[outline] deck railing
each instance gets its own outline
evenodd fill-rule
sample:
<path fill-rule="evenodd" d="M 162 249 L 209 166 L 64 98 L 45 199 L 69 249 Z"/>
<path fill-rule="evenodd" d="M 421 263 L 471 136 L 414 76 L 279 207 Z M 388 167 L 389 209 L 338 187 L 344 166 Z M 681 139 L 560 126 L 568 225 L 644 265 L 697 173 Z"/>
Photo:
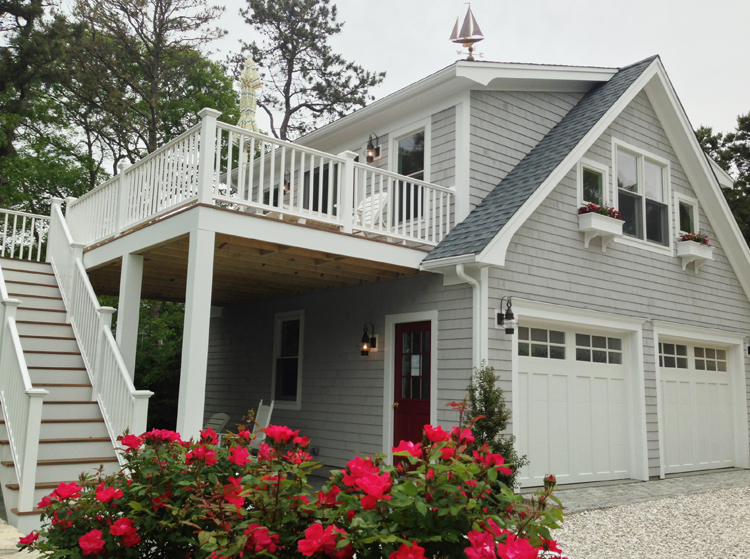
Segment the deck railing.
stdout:
<path fill-rule="evenodd" d="M 40 261 L 44 258 L 44 254 L 49 223 L 49 217 L 0 208 L 0 257 L 29 260 Z"/>
<path fill-rule="evenodd" d="M 60 199 L 53 199 L 51 210 L 50 241 L 48 255 L 58 281 L 72 327 L 93 388 L 93 398 L 98 401 L 113 445 L 117 447 L 117 438 L 127 429 L 134 433 L 145 432 L 148 407 L 148 400 L 153 393 L 149 391 L 136 390 L 111 331 L 112 313 L 116 310 L 110 307 L 103 307 L 99 304 L 82 263 L 83 244 L 74 242 L 62 213 Z"/>
<path fill-rule="evenodd" d="M 267 136 L 217 121 L 218 111 L 205 109 L 200 113 L 201 123 L 133 165 L 122 169 L 118 175 L 80 198 L 69 202 L 66 215 L 74 239 L 87 246 L 120 234 L 129 229 L 174 211 L 187 203 L 200 202 L 303 223 L 308 219 L 323 223 L 344 232 L 379 237 L 389 241 L 413 245 L 435 246 L 453 226 L 454 190 L 355 162 L 356 153 L 346 152 L 335 155 Z"/>
<path fill-rule="evenodd" d="M 19 486 L 18 511 L 31 511 L 34 506 L 34 493 L 39 440 L 41 425 L 43 399 L 49 392 L 45 390 L 33 388 L 21 346 L 15 320 L 16 310 L 21 301 L 8 296 L 3 274 L 0 267 L 0 345 L 0 403 L 5 423 L 8 441 Z"/>

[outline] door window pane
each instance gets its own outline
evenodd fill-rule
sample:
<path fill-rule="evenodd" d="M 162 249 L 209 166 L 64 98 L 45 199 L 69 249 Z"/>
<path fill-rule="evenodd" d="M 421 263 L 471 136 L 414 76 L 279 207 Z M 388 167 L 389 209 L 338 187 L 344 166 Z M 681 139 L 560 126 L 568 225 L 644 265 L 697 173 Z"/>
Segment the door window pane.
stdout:
<path fill-rule="evenodd" d="M 637 156 L 618 149 L 617 154 L 617 160 L 618 188 L 635 193 L 639 193 L 637 173 Z"/>
<path fill-rule="evenodd" d="M 584 167 L 583 172 L 583 198 L 586 203 L 594 203 L 599 205 L 603 205 L 603 174 Z"/>

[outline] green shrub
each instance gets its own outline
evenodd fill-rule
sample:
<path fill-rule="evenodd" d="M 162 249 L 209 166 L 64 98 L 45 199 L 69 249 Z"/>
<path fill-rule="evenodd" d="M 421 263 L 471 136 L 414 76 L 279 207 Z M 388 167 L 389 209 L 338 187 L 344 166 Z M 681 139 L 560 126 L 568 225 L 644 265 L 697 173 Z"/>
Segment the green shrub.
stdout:
<path fill-rule="evenodd" d="M 502 457 L 485 449 L 467 451 L 475 439 L 470 429 L 456 426 L 450 433 L 439 427 L 425 426 L 423 443 L 402 442 L 392 452 L 403 459 L 396 467 L 385 464 L 386 455 L 353 458 L 342 471 L 335 471 L 322 491 L 310 493 L 306 476 L 318 466 L 307 452 L 309 440 L 286 427 L 269 426 L 256 459 L 249 455 L 248 443 L 253 437 L 247 429 L 229 437 L 221 448 L 212 430 L 202 431 L 200 441 L 183 442 L 176 432 L 161 430 L 121 438 L 126 465 L 118 474 L 61 485 L 38 505 L 44 509 L 42 530 L 21 539 L 20 548 L 40 551 L 50 558 L 81 559 L 86 556 L 131 559 L 179 559 L 275 557 L 284 558 L 350 559 L 356 554 L 358 558 L 421 559 L 486 559 L 488 552 L 499 559 L 560 556 L 549 530 L 561 527 L 562 513 L 545 505 L 554 498 L 552 482 L 537 492 L 530 505 L 496 480 L 506 470 Z"/>
<path fill-rule="evenodd" d="M 475 438 L 474 448 L 479 448 L 486 443 L 491 451 L 502 455 L 510 466 L 513 474 L 507 475 L 500 475 L 498 479 L 509 487 L 516 488 L 518 471 L 529 463 L 526 456 L 518 456 L 514 446 L 516 437 L 503 434 L 511 417 L 511 412 L 505 401 L 502 389 L 497 386 L 499 378 L 494 372 L 494 368 L 482 362 L 480 367 L 475 368 L 471 382 L 467 388 L 468 398 L 466 413 L 470 421 Z"/>

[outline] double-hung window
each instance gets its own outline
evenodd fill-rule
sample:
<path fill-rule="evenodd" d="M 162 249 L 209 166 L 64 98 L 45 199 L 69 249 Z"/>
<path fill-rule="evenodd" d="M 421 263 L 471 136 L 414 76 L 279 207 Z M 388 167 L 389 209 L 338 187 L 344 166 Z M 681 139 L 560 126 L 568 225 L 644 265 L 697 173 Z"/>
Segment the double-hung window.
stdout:
<path fill-rule="evenodd" d="M 288 313 L 278 313 L 275 318 L 274 342 L 273 381 L 273 392 L 277 407 L 299 409 L 301 401 L 302 362 L 303 352 L 304 326 L 304 311 L 296 311 Z"/>
<path fill-rule="evenodd" d="M 636 153 L 617 146 L 616 151 L 618 207 L 624 221 L 623 234 L 660 245 L 669 246 L 668 173 L 668 166 L 645 155 Z"/>

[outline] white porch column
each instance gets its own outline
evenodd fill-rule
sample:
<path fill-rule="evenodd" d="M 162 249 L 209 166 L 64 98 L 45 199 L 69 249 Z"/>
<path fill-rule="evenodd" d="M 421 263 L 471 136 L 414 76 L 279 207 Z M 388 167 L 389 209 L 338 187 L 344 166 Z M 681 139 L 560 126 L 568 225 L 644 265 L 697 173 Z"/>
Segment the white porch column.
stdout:
<path fill-rule="evenodd" d="M 203 425 L 209 334 L 214 254 L 215 232 L 197 229 L 190 233 L 185 308 L 184 328 L 177 423 L 177 430 L 184 439 L 199 436 L 199 432 Z"/>
<path fill-rule="evenodd" d="M 134 377 L 140 305 L 143 268 L 143 255 L 125 254 L 122 258 L 117 322 L 116 339 L 125 364 L 132 380 Z"/>

